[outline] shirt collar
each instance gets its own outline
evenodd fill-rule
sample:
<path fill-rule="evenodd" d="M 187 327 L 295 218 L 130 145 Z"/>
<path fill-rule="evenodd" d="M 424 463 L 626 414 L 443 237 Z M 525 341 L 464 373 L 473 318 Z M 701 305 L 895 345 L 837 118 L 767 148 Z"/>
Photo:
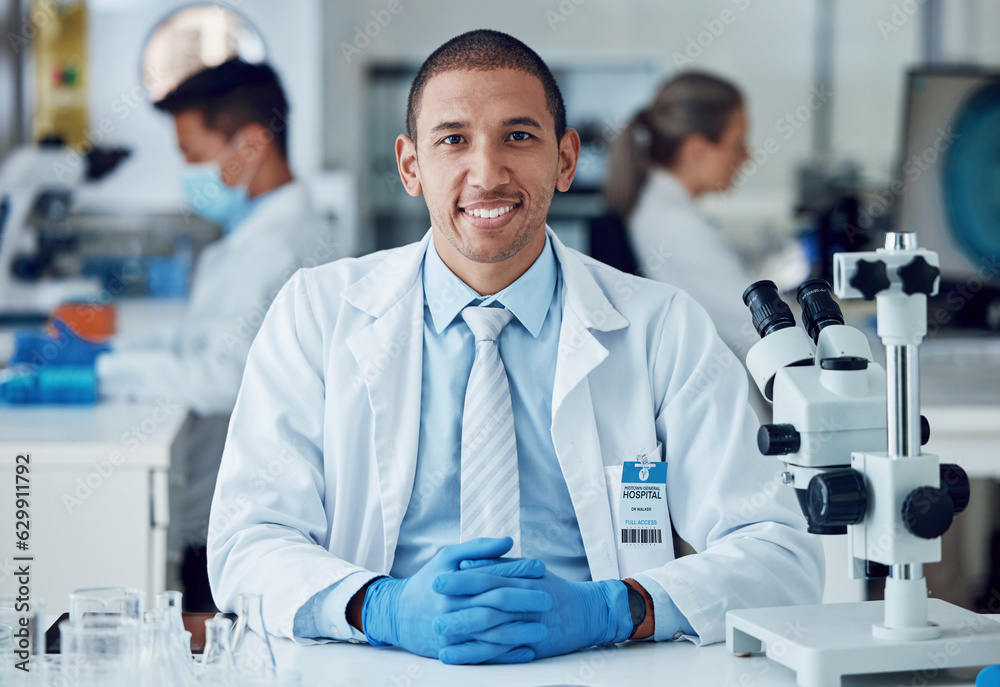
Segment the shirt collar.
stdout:
<path fill-rule="evenodd" d="M 424 260 L 423 279 L 425 305 L 429 307 L 436 332 L 440 334 L 459 314 L 463 308 L 472 303 L 482 306 L 489 306 L 496 302 L 510 310 L 515 318 L 535 337 L 539 335 L 553 298 L 557 280 L 557 263 L 548 236 L 541 253 L 529 269 L 514 282 L 497 294 L 489 296 L 481 296 L 454 274 L 441 259 L 435 248 L 433 238 L 429 241 Z"/>

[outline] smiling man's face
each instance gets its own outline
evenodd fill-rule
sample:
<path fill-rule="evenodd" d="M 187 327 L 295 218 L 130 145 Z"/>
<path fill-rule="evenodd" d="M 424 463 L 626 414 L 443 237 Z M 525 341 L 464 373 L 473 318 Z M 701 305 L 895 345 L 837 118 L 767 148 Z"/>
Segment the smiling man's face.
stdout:
<path fill-rule="evenodd" d="M 397 140 L 396 151 L 403 180 L 412 196 L 423 193 L 430 215 L 437 249 L 445 263 L 463 279 L 462 268 L 477 269 L 474 265 L 505 263 L 498 271 L 519 276 L 535 260 L 544 245 L 546 216 L 555 190 L 569 190 L 579 151 L 579 137 L 571 130 L 557 141 L 553 116 L 547 108 L 544 89 L 539 78 L 520 71 L 503 69 L 490 71 L 449 71 L 433 76 L 425 85 L 417 115 L 416 145 L 405 135 Z"/>

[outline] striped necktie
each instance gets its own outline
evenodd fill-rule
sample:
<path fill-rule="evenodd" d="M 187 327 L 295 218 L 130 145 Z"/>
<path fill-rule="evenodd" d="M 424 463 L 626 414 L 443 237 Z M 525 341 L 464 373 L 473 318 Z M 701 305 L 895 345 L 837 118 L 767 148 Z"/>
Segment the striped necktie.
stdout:
<path fill-rule="evenodd" d="M 461 541 L 482 537 L 512 537 L 514 544 L 508 556 L 520 556 L 520 505 L 517 457 L 513 416 L 507 374 L 500 356 L 496 340 L 504 326 L 511 320 L 512 313 L 505 308 L 468 306 L 461 313 L 475 338 L 476 352 L 466 392 L 463 416 L 461 459 Z"/>

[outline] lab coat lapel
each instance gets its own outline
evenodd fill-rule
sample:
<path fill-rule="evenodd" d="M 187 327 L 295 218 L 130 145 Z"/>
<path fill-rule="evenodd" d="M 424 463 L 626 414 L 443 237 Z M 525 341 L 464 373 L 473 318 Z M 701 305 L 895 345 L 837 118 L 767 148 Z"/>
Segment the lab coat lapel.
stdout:
<path fill-rule="evenodd" d="M 565 308 L 560 336 L 560 346 L 557 361 L 553 403 L 552 436 L 555 449 L 573 504 L 593 580 L 618 579 L 617 559 L 608 538 L 613 535 L 613 525 L 606 495 L 604 471 L 588 375 L 609 353 L 593 336 L 572 310 Z"/>
<path fill-rule="evenodd" d="M 423 314 L 422 262 L 429 234 L 420 243 L 387 252 L 384 259 L 373 271 L 344 291 L 344 299 L 377 319 L 348 338 L 348 345 L 358 364 L 366 384 L 373 417 L 373 443 L 380 490 L 385 540 L 385 572 L 391 569 L 401 523 L 406 511 L 414 480 L 418 448 L 422 371 Z"/>
<path fill-rule="evenodd" d="M 552 435 L 555 449 L 572 500 L 589 564 L 592 580 L 618 579 L 618 568 L 614 545 L 614 530 L 606 493 L 605 474 L 588 374 L 609 356 L 607 349 L 596 339 L 591 330 L 608 331 L 620 329 L 628 325 L 627 320 L 614 308 L 577 254 L 569 252 L 550 231 L 550 237 L 560 264 L 564 281 L 564 303 L 553 395 Z"/>

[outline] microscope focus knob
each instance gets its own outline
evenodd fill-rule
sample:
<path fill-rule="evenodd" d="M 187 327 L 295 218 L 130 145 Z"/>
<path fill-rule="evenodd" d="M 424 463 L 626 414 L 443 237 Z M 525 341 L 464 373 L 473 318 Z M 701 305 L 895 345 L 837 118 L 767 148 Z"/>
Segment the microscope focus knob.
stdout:
<path fill-rule="evenodd" d="M 940 487 L 946 490 L 953 503 L 955 514 L 961 513 L 969 503 L 971 490 L 968 476 L 962 467 L 956 464 L 940 464 Z"/>
<path fill-rule="evenodd" d="M 819 474 L 811 479 L 808 486 L 808 517 L 811 523 L 823 526 L 832 525 L 851 525 L 860 523 L 867 510 L 867 492 L 862 474 L 854 469 L 846 468 Z"/>
<path fill-rule="evenodd" d="M 800 434 L 792 424 L 765 424 L 760 427 L 757 437 L 758 448 L 762 454 L 772 456 L 789 454 L 798 452 L 801 443 Z"/>
<path fill-rule="evenodd" d="M 889 288 L 891 284 L 887 275 L 885 262 L 880 260 L 872 261 L 858 260 L 855 273 L 849 280 L 850 286 L 861 292 L 865 300 L 873 300 L 878 293 Z"/>
<path fill-rule="evenodd" d="M 901 279 L 903 292 L 908 295 L 920 293 L 930 295 L 934 289 L 934 285 L 940 274 L 940 270 L 927 262 L 923 256 L 918 255 L 906 265 L 898 268 L 897 272 Z"/>
<path fill-rule="evenodd" d="M 920 486 L 911 491 L 904 500 L 901 512 L 903 523 L 908 530 L 917 537 L 928 539 L 933 539 L 941 536 L 947 531 L 951 524 L 955 511 L 954 505 L 947 489 L 928 486 Z"/>

